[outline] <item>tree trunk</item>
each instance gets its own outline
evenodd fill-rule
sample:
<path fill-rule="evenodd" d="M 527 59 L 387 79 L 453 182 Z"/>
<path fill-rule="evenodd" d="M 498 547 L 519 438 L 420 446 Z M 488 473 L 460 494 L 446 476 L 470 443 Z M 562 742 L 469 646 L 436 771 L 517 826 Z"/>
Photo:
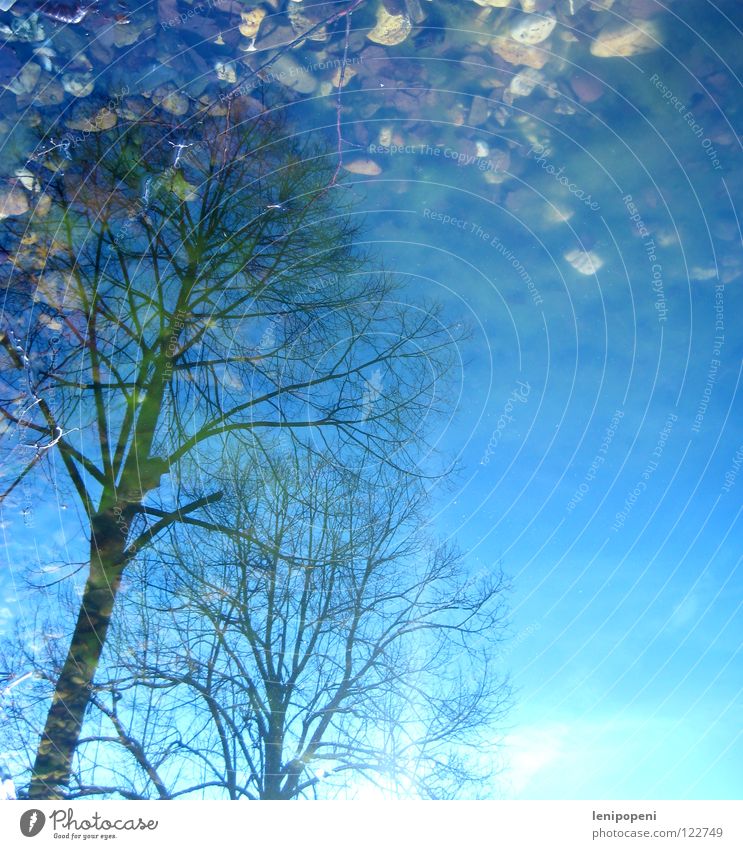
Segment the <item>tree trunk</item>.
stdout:
<path fill-rule="evenodd" d="M 263 790 L 261 800 L 280 800 L 284 798 L 280 788 L 284 775 L 281 767 L 283 748 L 283 731 L 280 724 L 273 716 L 269 721 L 268 735 L 265 741 L 265 758 Z"/>
<path fill-rule="evenodd" d="M 73 758 L 90 698 L 93 680 L 102 652 L 124 566 L 132 554 L 126 550 L 127 522 L 123 518 L 128 512 L 114 514 L 113 509 L 97 514 L 92 523 L 91 566 L 81 603 L 80 611 L 65 662 L 56 684 L 51 705 L 38 749 L 29 790 L 29 799 L 60 799 L 65 797 L 65 788 L 69 785 Z"/>

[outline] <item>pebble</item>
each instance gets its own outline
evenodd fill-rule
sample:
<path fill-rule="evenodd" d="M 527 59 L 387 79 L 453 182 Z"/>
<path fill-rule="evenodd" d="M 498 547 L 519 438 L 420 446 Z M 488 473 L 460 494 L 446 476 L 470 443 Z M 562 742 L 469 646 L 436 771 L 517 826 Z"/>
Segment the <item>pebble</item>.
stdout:
<path fill-rule="evenodd" d="M 5 36 L 5 40 L 9 42 L 16 41 L 28 42 L 43 41 L 46 37 L 46 33 L 37 13 L 33 13 L 26 19 L 14 18 L 12 27 L 5 24 L 0 24 L 0 35 Z"/>
<path fill-rule="evenodd" d="M 26 168 L 21 167 L 15 170 L 15 175 L 23 187 L 28 191 L 32 193 L 36 193 L 40 191 L 41 186 L 38 180 L 33 173 Z"/>
<path fill-rule="evenodd" d="M 529 96 L 540 83 L 544 82 L 544 78 L 541 72 L 531 68 L 527 68 L 514 76 L 509 85 L 508 90 L 513 98 Z"/>
<path fill-rule="evenodd" d="M 189 101 L 187 97 L 177 89 L 170 85 L 159 86 L 153 93 L 152 98 L 154 103 L 165 111 L 176 116 L 181 116 L 187 114 L 189 107 Z"/>
<path fill-rule="evenodd" d="M 43 274 L 38 275 L 36 288 L 33 294 L 34 301 L 46 303 L 58 310 L 82 310 L 83 306 L 79 297 L 75 292 L 75 287 L 70 285 L 69 280 L 60 272 L 46 270 Z"/>
<path fill-rule="evenodd" d="M 18 216 L 26 213 L 29 209 L 28 197 L 24 191 L 19 186 L 14 186 L 10 188 L 0 188 L 0 220 L 10 217 Z"/>
<path fill-rule="evenodd" d="M 418 24 L 425 20 L 426 14 L 421 5 L 420 0 L 405 0 L 405 6 L 407 14 L 409 15 L 413 23 Z"/>
<path fill-rule="evenodd" d="M 54 70 L 52 59 L 56 57 L 56 51 L 47 45 L 43 45 L 33 49 L 33 53 L 45 71 L 50 72 Z"/>
<path fill-rule="evenodd" d="M 85 73 L 67 73 L 62 76 L 62 86 L 65 92 L 77 97 L 81 98 L 89 96 L 94 91 L 94 83 L 91 74 Z"/>
<path fill-rule="evenodd" d="M 43 118 L 41 114 L 37 109 L 27 108 L 24 113 L 23 118 L 26 125 L 30 127 L 36 127 L 41 126 L 43 122 Z"/>
<path fill-rule="evenodd" d="M 392 144 L 393 138 L 393 128 L 388 125 L 382 127 L 379 132 L 378 139 L 378 144 L 383 147 L 388 147 Z"/>
<path fill-rule="evenodd" d="M 563 256 L 575 270 L 586 276 L 595 274 L 605 263 L 594 251 L 583 251 L 574 249 Z"/>
<path fill-rule="evenodd" d="M 52 199 L 50 195 L 45 193 L 41 193 L 38 198 L 34 211 L 34 217 L 44 217 L 49 213 L 52 203 Z"/>
<path fill-rule="evenodd" d="M 359 158 L 343 163 L 343 168 L 350 173 L 359 175 L 372 176 L 376 176 L 382 173 L 382 169 L 374 160 L 366 158 Z"/>
<path fill-rule="evenodd" d="M 490 104 L 488 100 L 480 96 L 474 96 L 470 108 L 467 121 L 471 126 L 479 126 L 485 124 L 490 114 Z"/>
<path fill-rule="evenodd" d="M 338 67 L 335 71 L 331 80 L 332 86 L 337 89 L 340 86 L 345 87 L 357 73 L 356 68 L 347 64 L 345 67 Z"/>
<path fill-rule="evenodd" d="M 568 116 L 575 115 L 577 111 L 575 107 L 570 103 L 563 99 L 557 102 L 554 110 L 555 114 Z"/>
<path fill-rule="evenodd" d="M 131 23 L 126 25 L 118 24 L 114 27 L 113 44 L 118 48 L 129 46 L 136 43 L 147 24 L 143 22 L 140 26 Z"/>
<path fill-rule="evenodd" d="M 523 185 L 511 190 L 506 194 L 504 202 L 506 208 L 522 219 L 527 219 L 531 220 L 539 216 L 544 205 L 537 194 L 527 186 Z"/>
<path fill-rule="evenodd" d="M 660 247 L 669 247 L 678 244 L 678 237 L 674 231 L 662 229 L 657 231 L 657 241 Z M 736 228 L 736 236 L 737 234 L 737 226 Z"/>
<path fill-rule="evenodd" d="M 225 63 L 219 61 L 215 63 L 215 68 L 218 79 L 229 84 L 235 84 L 237 81 L 236 69 L 234 63 L 229 62 Z"/>
<path fill-rule="evenodd" d="M 239 26 L 240 33 L 247 38 L 253 39 L 258 33 L 261 24 L 266 15 L 266 10 L 259 6 L 250 10 L 241 12 L 241 23 Z"/>
<path fill-rule="evenodd" d="M 612 23 L 604 27 L 598 34 L 592 44 L 590 50 L 591 54 L 597 57 L 604 58 L 627 57 L 648 52 L 660 46 L 660 40 L 658 28 L 654 22 L 642 21 L 642 22 L 617 25 Z"/>
<path fill-rule="evenodd" d="M 522 65 L 539 70 L 544 67 L 550 56 L 546 48 L 518 43 L 511 38 L 496 36 L 490 44 L 495 53 L 509 63 L 515 65 Z"/>
<path fill-rule="evenodd" d="M 314 92 L 317 87 L 317 82 L 307 69 L 301 65 L 287 53 L 280 55 L 271 65 L 268 70 L 269 79 L 274 79 L 286 86 L 301 94 L 308 94 Z"/>
<path fill-rule="evenodd" d="M 412 27 L 412 23 L 406 14 L 393 15 L 388 12 L 384 6 L 380 5 L 377 12 L 376 24 L 367 34 L 367 38 L 371 41 L 381 45 L 392 46 L 402 43 L 410 34 Z"/>
<path fill-rule="evenodd" d="M 604 88 L 600 81 L 594 77 L 584 74 L 577 74 L 570 79 L 570 85 L 579 100 L 583 103 L 592 103 L 599 99 L 604 93 Z"/>
<path fill-rule="evenodd" d="M 553 203 L 549 205 L 545 215 L 545 218 L 548 223 L 567 223 L 574 215 L 574 211 L 569 208 L 561 206 L 553 202 Z"/>
<path fill-rule="evenodd" d="M 692 280 L 701 281 L 716 279 L 718 275 L 718 270 L 714 267 L 693 266 L 690 270 L 690 276 Z"/>
<path fill-rule="evenodd" d="M 136 121 L 147 115 L 151 108 L 150 104 L 145 98 L 137 96 L 130 96 L 125 98 L 118 108 L 119 115 L 126 120 L 132 121 Z"/>
<path fill-rule="evenodd" d="M 39 79 L 41 72 L 41 66 L 34 62 L 27 62 L 21 69 L 17 76 L 4 87 L 19 96 L 28 94 L 34 89 Z"/>
<path fill-rule="evenodd" d="M 314 31 L 307 36 L 311 41 L 324 42 L 328 40 L 329 36 L 326 26 L 321 26 L 313 30 L 322 20 L 323 10 L 311 5 L 307 11 L 300 6 L 290 3 L 287 12 L 289 18 L 293 29 L 296 35 L 300 36 L 312 30 Z"/>
<path fill-rule="evenodd" d="M 19 72 L 22 65 L 13 48 L 0 43 L 0 80 L 4 81 L 12 79 Z"/>
<path fill-rule="evenodd" d="M 228 114 L 228 108 L 226 104 L 218 101 L 212 101 L 212 98 L 208 95 L 204 95 L 198 100 L 206 110 L 207 114 L 213 117 L 221 117 Z"/>
<path fill-rule="evenodd" d="M 105 131 L 116 125 L 118 118 L 116 113 L 104 106 L 103 108 L 92 114 L 79 114 L 72 117 L 65 121 L 65 126 L 70 129 L 92 133 Z"/>
<path fill-rule="evenodd" d="M 260 52 L 271 49 L 280 48 L 288 44 L 295 38 L 295 34 L 291 26 L 278 25 L 263 34 L 259 33 L 260 37 L 254 45 L 255 49 Z M 245 43 L 244 39 L 241 43 Z M 248 43 L 252 43 L 251 39 Z"/>
<path fill-rule="evenodd" d="M 556 19 L 552 14 L 538 15 L 524 15 L 518 16 L 511 26 L 509 31 L 512 39 L 520 44 L 529 45 L 536 45 L 546 40 L 552 33 L 557 23 Z"/>

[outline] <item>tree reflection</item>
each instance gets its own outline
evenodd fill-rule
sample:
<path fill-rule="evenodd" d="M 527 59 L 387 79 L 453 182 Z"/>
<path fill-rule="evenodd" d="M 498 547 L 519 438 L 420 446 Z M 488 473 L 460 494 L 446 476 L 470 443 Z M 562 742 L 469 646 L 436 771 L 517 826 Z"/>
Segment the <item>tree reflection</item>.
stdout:
<path fill-rule="evenodd" d="M 69 647 L 54 682 L 54 693 L 34 765 L 31 798 L 63 798 L 122 576 L 135 555 L 173 523 L 217 530 L 206 508 L 223 497 L 208 472 L 226 445 L 238 446 L 251 463 L 259 464 L 266 435 L 279 430 L 286 445 L 305 451 L 330 448 L 339 464 L 356 462 L 359 455 L 407 471 L 413 470 L 425 418 L 438 409 L 440 383 L 451 355 L 451 335 L 431 305 L 406 303 L 385 274 L 369 274 L 369 259 L 353 243 L 358 231 L 321 149 L 291 136 L 249 100 L 236 99 L 221 117 L 205 114 L 178 127 L 142 120 L 91 135 L 69 150 L 71 161 L 53 149 L 45 164 L 58 172 L 44 191 L 51 201 L 37 208 L 27 227 L 3 222 L 4 298 L 0 411 L 6 422 L 3 497 L 46 466 L 63 471 L 89 526 L 90 551 L 87 577 Z M 182 483 L 182 465 L 203 469 L 199 485 L 192 491 Z M 362 401 L 370 376 L 377 369 L 383 384 L 371 405 Z M 248 542 L 249 530 L 220 529 Z"/>

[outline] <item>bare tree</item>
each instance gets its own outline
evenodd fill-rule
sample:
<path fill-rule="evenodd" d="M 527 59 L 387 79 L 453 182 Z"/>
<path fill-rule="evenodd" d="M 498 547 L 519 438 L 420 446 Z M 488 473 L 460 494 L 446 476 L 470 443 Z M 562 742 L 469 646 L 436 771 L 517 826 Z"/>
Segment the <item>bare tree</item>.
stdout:
<path fill-rule="evenodd" d="M 413 468 L 408 441 L 438 402 L 438 383 L 445 372 L 451 338 L 432 305 L 406 303 L 384 274 L 368 275 L 368 259 L 353 243 L 357 232 L 323 152 L 297 141 L 241 99 L 233 100 L 225 118 L 199 116 L 184 127 L 141 120 L 92 137 L 75 148 L 73 162 L 44 155 L 58 175 L 44 188 L 52 209 L 37 208 L 24 230 L 3 221 L 3 326 L 0 335 L 0 413 L 6 424 L 3 498 L 10 498 L 26 477 L 48 468 L 69 481 L 89 531 L 90 549 L 87 578 L 38 749 L 29 794 L 31 798 L 61 798 L 67 793 L 74 755 L 121 581 L 135 554 L 175 522 L 194 527 L 215 527 L 206 508 L 222 496 L 205 475 L 202 490 L 188 493 L 179 480 L 182 463 L 211 465 L 226 445 L 239 442 L 257 459 L 267 433 L 278 429 L 294 444 L 332 449 L 336 457 L 357 449 L 400 468 Z M 383 375 L 372 405 L 361 403 L 374 371 Z M 237 534 L 248 545 L 249 529 Z"/>
<path fill-rule="evenodd" d="M 494 769 L 498 724 L 508 703 L 508 682 L 493 661 L 504 632 L 503 582 L 499 573 L 468 577 L 462 556 L 450 545 L 433 543 L 423 527 L 427 502 L 420 483 L 380 467 L 372 480 L 306 453 L 262 465 L 234 459 L 222 502 L 207 509 L 213 524 L 252 529 L 245 538 L 192 528 L 175 530 L 171 543 L 142 559 L 130 576 L 93 698 L 97 712 L 86 725 L 81 763 L 97 764 L 97 773 L 82 773 L 75 792 L 170 798 L 187 795 L 211 798 L 292 799 L 309 795 L 353 795 L 371 784 L 389 795 L 440 798 L 475 794 Z"/>

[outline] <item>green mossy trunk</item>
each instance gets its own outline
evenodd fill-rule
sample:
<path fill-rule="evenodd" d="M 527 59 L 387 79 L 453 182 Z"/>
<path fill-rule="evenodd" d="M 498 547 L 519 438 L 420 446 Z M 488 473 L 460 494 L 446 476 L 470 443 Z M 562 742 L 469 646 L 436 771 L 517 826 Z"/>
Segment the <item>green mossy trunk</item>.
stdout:
<path fill-rule="evenodd" d="M 91 547 L 90 571 L 84 590 L 80 610 L 66 659 L 55 687 L 52 703 L 38 749 L 29 790 L 29 799 L 60 799 L 65 797 L 65 788 L 69 785 L 73 758 L 90 698 L 94 678 L 102 653 L 124 567 L 130 556 L 126 549 L 126 534 L 121 515 L 108 510 L 94 517 Z"/>

